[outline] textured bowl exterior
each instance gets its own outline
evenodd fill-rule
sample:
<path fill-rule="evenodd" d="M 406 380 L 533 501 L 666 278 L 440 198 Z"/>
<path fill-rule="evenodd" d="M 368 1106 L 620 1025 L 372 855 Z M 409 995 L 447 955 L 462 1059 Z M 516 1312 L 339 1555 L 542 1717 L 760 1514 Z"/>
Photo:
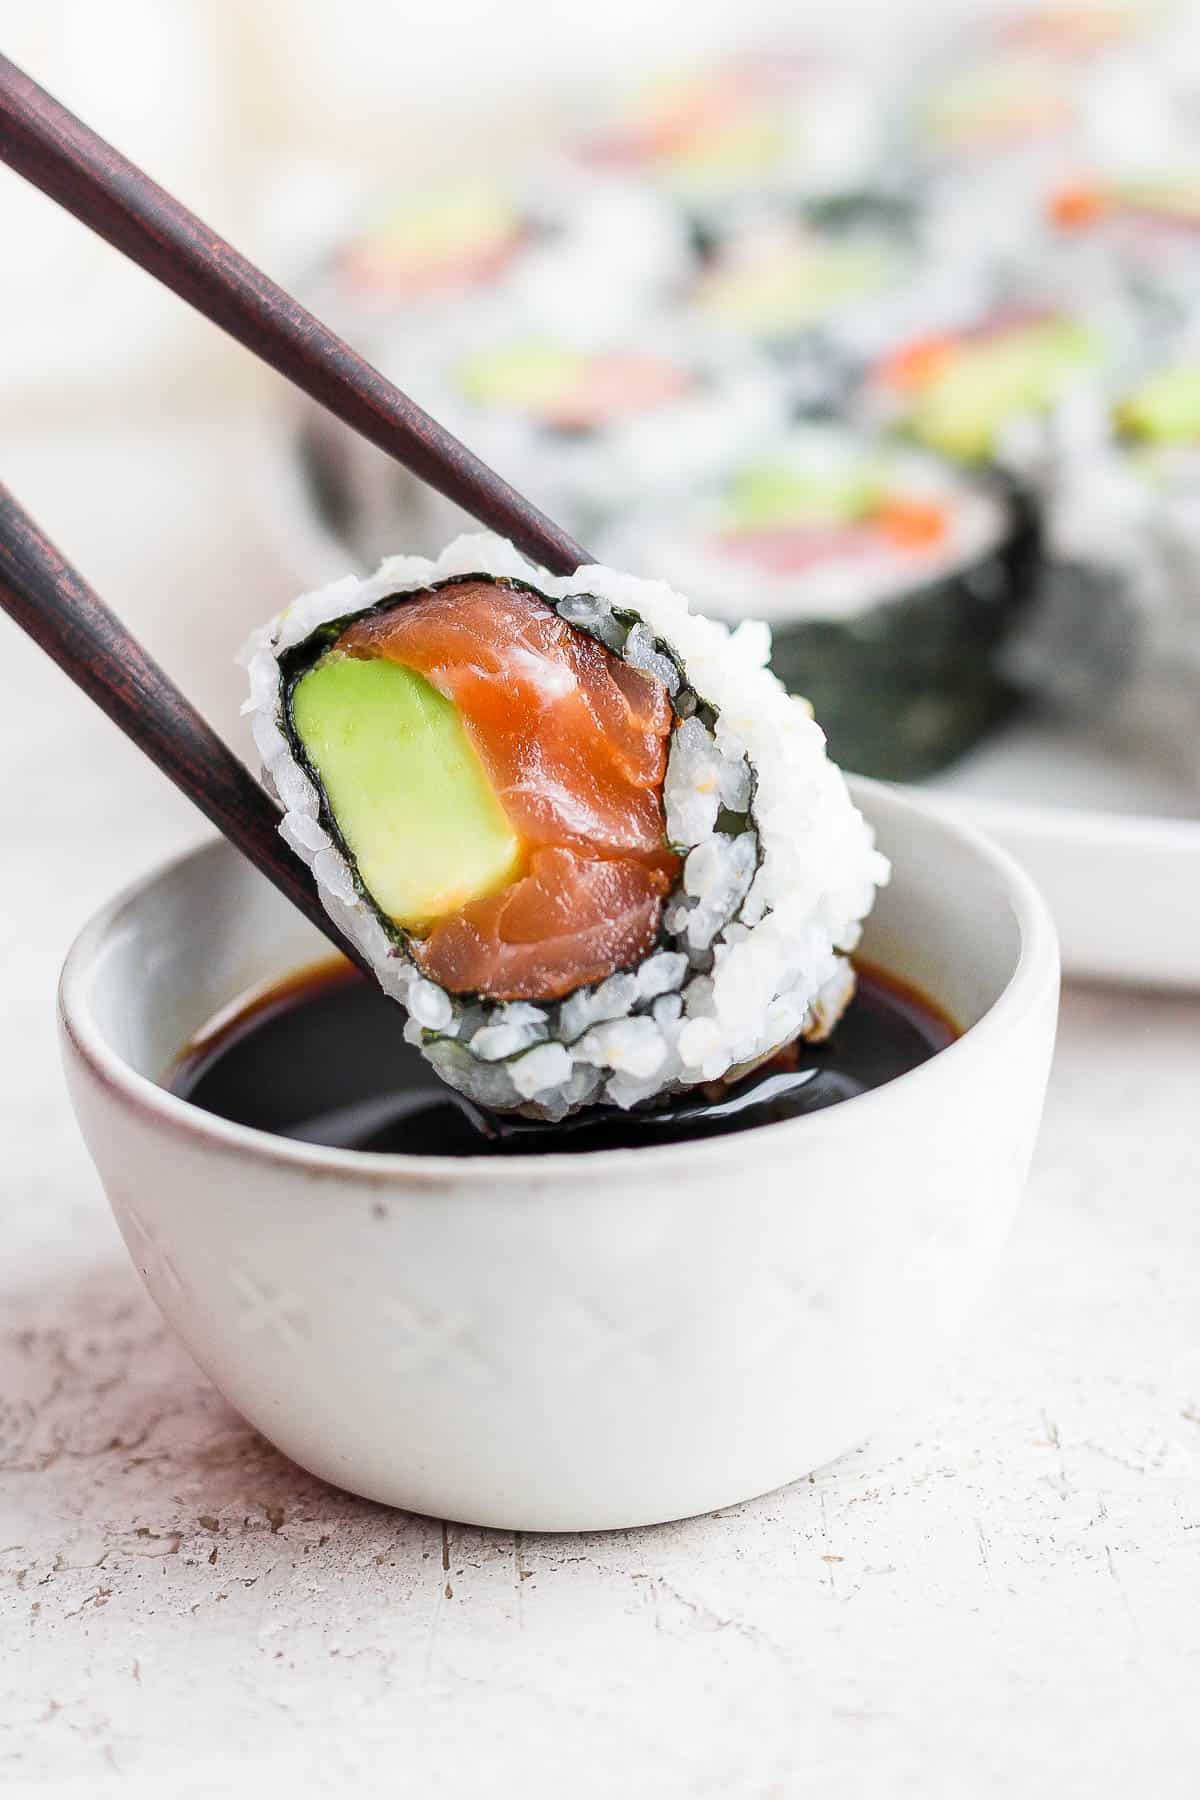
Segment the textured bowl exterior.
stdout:
<path fill-rule="evenodd" d="M 951 1049 L 887 1087 L 804 1120 L 677 1147 L 505 1161 L 368 1157 L 287 1142 L 210 1118 L 148 1081 L 191 1010 L 212 1002 L 207 989 L 162 1023 L 188 982 L 191 956 L 230 998 L 255 974 L 256 908 L 279 922 L 278 966 L 301 964 L 304 927 L 224 845 L 211 845 L 130 891 L 83 931 L 65 967 L 60 1007 L 65 1063 L 76 1114 L 134 1261 L 163 1312 L 227 1399 L 280 1449 L 331 1483 L 408 1509 L 483 1525 L 533 1530 L 627 1527 L 714 1509 L 794 1480 L 855 1444 L 920 1380 L 968 1310 L 1009 1228 L 1033 1149 L 1053 1039 L 1058 961 L 1046 911 L 1021 874 L 994 851 L 887 791 L 862 784 L 858 794 L 894 858 L 908 836 L 948 857 L 911 888 L 899 877 L 880 925 L 880 961 L 938 905 L 927 954 L 910 972 L 965 1014 L 976 975 L 953 966 L 997 906 L 990 968 L 974 1003 L 989 1008 Z"/>

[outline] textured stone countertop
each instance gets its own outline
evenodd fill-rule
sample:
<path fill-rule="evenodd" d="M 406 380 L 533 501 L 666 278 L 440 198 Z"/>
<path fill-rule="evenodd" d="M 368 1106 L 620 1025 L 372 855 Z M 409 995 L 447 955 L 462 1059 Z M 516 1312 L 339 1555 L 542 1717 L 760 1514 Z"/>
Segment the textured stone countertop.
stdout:
<path fill-rule="evenodd" d="M 237 1419 L 165 1331 L 127 1261 L 70 1117 L 53 1042 L 53 981 L 71 932 L 112 889 L 197 833 L 184 802 L 1 620 L 4 898 L 0 908 L 0 1091 L 4 1203 L 0 1221 L 0 1793 L 105 1796 L 320 1794 L 631 1796 L 758 1800 L 798 1794 L 1100 1800 L 1133 1790 L 1192 1800 L 1200 1747 L 1200 1000 L 1069 989 L 1042 1140 L 1026 1207 L 990 1298 L 939 1390 L 841 1462 L 785 1491 L 715 1516 L 641 1532 L 552 1539 L 451 1527 L 349 1498 L 296 1470 Z M 236 455 L 213 430 L 21 440 L 5 477 L 227 730 L 238 693 L 224 674 L 227 647 L 280 597 L 280 575 L 238 512 Z"/>

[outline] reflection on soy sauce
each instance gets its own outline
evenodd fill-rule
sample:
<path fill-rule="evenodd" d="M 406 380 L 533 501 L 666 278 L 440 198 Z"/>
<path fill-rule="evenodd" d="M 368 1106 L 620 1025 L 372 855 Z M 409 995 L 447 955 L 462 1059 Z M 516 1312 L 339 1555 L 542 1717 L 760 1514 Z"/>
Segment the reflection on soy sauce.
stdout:
<path fill-rule="evenodd" d="M 801 1116 L 875 1088 L 926 1061 L 958 1035 L 951 1021 L 922 996 L 870 966 L 860 965 L 858 996 L 826 1045 L 792 1045 L 733 1086 L 696 1089 L 655 1110 L 624 1111 L 591 1107 L 558 1125 L 489 1114 L 446 1087 L 402 1036 L 398 1006 L 346 964 L 338 961 L 316 966 L 233 1008 L 187 1047 L 167 1079 L 170 1091 L 217 1116 L 291 1139 L 366 1152 L 458 1157 L 560 1153 L 659 1145 L 712 1137 Z"/>

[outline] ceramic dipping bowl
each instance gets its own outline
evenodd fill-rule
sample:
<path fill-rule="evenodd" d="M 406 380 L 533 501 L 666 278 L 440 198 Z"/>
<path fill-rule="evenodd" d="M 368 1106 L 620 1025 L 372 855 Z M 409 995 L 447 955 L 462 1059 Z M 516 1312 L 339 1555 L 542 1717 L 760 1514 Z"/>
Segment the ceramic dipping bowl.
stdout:
<path fill-rule="evenodd" d="M 855 791 L 895 869 L 866 931 L 865 956 L 928 994 L 964 1028 L 959 1041 L 890 1084 L 817 1113 L 716 1139 L 562 1156 L 463 1159 L 370 1155 L 291 1142 L 206 1114 L 156 1084 L 191 1034 L 242 991 L 319 959 L 325 943 L 230 847 L 215 841 L 135 884 L 87 924 L 67 957 L 60 994 L 63 1053 L 75 1111 L 133 1260 L 165 1316 L 230 1403 L 289 1457 L 338 1486 L 410 1510 L 492 1527 L 550 1531 L 639 1526 L 721 1507 L 787 1484 L 855 1445 L 915 1390 L 969 1310 L 1008 1233 L 1034 1147 L 1054 1035 L 1059 970 L 1053 926 L 1040 896 L 1012 860 L 964 828 L 881 786 L 859 781 Z"/>

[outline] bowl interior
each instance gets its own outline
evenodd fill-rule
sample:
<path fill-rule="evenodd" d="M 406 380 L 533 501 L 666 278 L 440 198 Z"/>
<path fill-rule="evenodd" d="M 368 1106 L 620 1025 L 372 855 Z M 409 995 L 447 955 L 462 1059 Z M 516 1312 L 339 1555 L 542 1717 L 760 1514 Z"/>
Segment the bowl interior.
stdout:
<path fill-rule="evenodd" d="M 120 898 L 85 930 L 70 958 L 65 984 L 68 1009 L 80 1007 L 109 1050 L 137 1074 L 158 1081 L 193 1034 L 233 999 L 257 984 L 269 983 L 330 954 L 327 942 L 226 844 L 218 840 L 194 852 Z M 856 782 L 855 792 L 893 866 L 892 883 L 881 893 L 864 935 L 863 956 L 932 997 L 965 1029 L 975 1025 L 998 1000 L 1015 973 L 1033 904 L 1012 864 L 974 837 L 901 796 L 871 782 Z"/>

